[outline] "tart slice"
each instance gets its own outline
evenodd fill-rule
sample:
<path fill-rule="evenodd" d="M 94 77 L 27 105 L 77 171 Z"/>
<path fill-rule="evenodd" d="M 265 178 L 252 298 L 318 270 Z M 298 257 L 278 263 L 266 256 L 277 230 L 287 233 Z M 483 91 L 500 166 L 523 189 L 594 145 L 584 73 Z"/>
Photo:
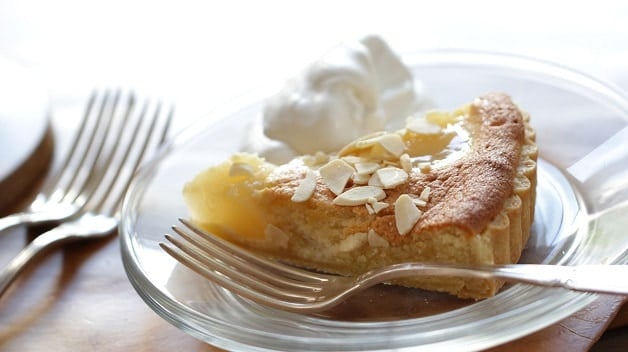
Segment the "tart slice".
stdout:
<path fill-rule="evenodd" d="M 209 168 L 184 186 L 184 196 L 194 222 L 205 229 L 239 244 L 296 265 L 326 272 L 344 275 L 357 275 L 371 269 L 400 262 L 499 264 L 517 262 L 529 236 L 534 210 L 537 150 L 528 115 L 520 110 L 506 94 L 493 93 L 479 97 L 470 104 L 450 113 L 433 112 L 420 119 L 409 120 L 405 129 L 393 132 L 381 132 L 362 137 L 332 155 L 322 153 L 299 157 L 284 165 L 274 165 L 252 154 L 236 154 L 224 163 Z M 498 280 L 427 277 L 395 281 L 403 285 L 450 293 L 459 297 L 479 299 L 494 295 L 504 283 Z"/>

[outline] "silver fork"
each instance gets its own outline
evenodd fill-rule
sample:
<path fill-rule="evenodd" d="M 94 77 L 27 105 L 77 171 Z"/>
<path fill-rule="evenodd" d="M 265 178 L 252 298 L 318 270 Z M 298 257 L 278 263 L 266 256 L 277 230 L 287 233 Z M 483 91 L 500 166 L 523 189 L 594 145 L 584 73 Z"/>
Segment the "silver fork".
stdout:
<path fill-rule="evenodd" d="M 173 108 L 166 113 L 162 113 L 161 104 L 157 104 L 153 109 L 147 101 L 139 111 L 129 111 L 120 116 L 117 128 L 118 134 L 113 134 L 107 140 L 108 153 L 103 153 L 94 165 L 98 173 L 102 174 L 92 192 L 85 196 L 84 204 L 80 209 L 80 214 L 73 220 L 64 223 L 38 236 L 23 249 L 18 254 L 4 269 L 0 274 L 0 296 L 5 293 L 15 279 L 29 264 L 36 257 L 50 248 L 66 243 L 79 240 L 99 238 L 114 234 L 118 224 L 118 214 L 120 205 L 124 195 L 139 165 L 162 145 L 165 141 L 173 113 Z M 152 111 L 150 119 L 145 119 Z"/>
<path fill-rule="evenodd" d="M 356 277 L 348 277 L 324 274 L 298 268 L 267 259 L 195 227 L 189 220 L 179 219 L 184 227 L 172 226 L 178 237 L 166 234 L 166 239 L 172 244 L 160 243 L 161 247 L 179 262 L 211 281 L 237 294 L 260 304 L 284 310 L 305 313 L 322 311 L 340 303 L 348 297 L 376 284 L 402 278 L 421 276 L 447 276 L 488 279 L 497 278 L 509 281 L 549 287 L 561 287 L 577 291 L 628 295 L 628 281 L 623 279 L 628 277 L 628 265 L 580 265 L 572 266 L 529 264 L 499 265 L 468 265 L 413 263 L 402 263 L 372 270 Z M 624 263 L 628 261 L 628 236 L 624 235 L 628 221 L 625 216 L 628 206 L 628 202 L 599 214 L 582 226 L 589 226 L 587 241 L 598 257 L 618 258 Z"/>
<path fill-rule="evenodd" d="M 107 137 L 112 131 L 113 116 L 117 113 L 127 114 L 134 107 L 135 99 L 132 94 L 128 99 L 121 99 L 121 91 L 112 92 L 108 90 L 104 92 L 94 91 L 88 101 L 79 127 L 69 147 L 67 154 L 57 170 L 45 182 L 40 192 L 26 211 L 8 215 L 0 219 L 0 232 L 9 228 L 23 224 L 28 225 L 35 225 L 62 221 L 76 215 L 86 203 L 86 195 L 104 174 L 95 172 L 95 164 L 102 154 L 105 141 Z"/>

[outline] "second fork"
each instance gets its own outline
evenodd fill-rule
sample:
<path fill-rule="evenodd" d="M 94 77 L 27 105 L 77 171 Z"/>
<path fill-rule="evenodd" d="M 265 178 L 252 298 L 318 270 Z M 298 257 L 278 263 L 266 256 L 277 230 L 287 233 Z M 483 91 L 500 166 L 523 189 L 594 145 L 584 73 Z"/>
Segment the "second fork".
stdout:
<path fill-rule="evenodd" d="M 108 135 L 98 153 L 91 172 L 94 177 L 88 177 L 89 189 L 76 197 L 80 198 L 79 216 L 73 220 L 66 222 L 39 236 L 26 246 L 6 267 L 0 274 L 0 296 L 5 292 L 14 280 L 32 260 L 47 249 L 67 242 L 92 238 L 99 238 L 115 233 L 118 222 L 118 210 L 123 197 L 139 165 L 161 147 L 166 139 L 173 110 L 162 113 L 161 104 L 152 107 L 147 101 L 139 111 L 132 109 L 114 117 L 113 124 L 116 132 Z"/>
<path fill-rule="evenodd" d="M 67 154 L 53 173 L 46 179 L 42 188 L 27 210 L 0 218 L 0 232 L 9 228 L 23 224 L 32 225 L 63 221 L 78 213 L 85 204 L 86 196 L 100 180 L 104 173 L 98 173 L 96 164 L 100 157 L 106 152 L 103 148 L 108 135 L 121 135 L 122 130 L 113 131 L 113 122 L 116 115 L 123 117 L 128 115 L 135 105 L 135 97 L 132 93 L 125 96 L 119 91 L 93 91 L 87 103 L 75 135 L 68 148 Z"/>

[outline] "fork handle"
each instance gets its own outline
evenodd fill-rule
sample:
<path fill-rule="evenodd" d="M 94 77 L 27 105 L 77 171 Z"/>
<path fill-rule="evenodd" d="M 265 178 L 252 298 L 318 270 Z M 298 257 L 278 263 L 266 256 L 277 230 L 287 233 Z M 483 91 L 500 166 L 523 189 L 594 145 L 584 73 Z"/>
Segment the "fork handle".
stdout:
<path fill-rule="evenodd" d="M 0 297 L 3 295 L 14 281 L 32 261 L 35 258 L 56 244 L 62 243 L 60 233 L 60 232 L 65 231 L 62 227 L 57 227 L 38 236 L 19 252 L 7 265 L 0 274 Z"/>
<path fill-rule="evenodd" d="M 88 238 L 99 238 L 113 233 L 117 226 L 118 222 L 117 218 L 100 214 L 85 213 L 79 218 L 73 221 L 64 223 L 38 236 L 19 252 L 17 256 L 12 259 L 0 274 L 0 297 L 4 294 L 18 275 L 31 263 L 33 259 L 47 250 L 52 248 L 58 245 Z"/>
<path fill-rule="evenodd" d="M 624 295 L 628 295 L 628 265 L 579 265 L 571 266 L 549 265 L 521 264 L 519 265 L 507 265 L 495 268 L 498 276 L 520 282 L 553 287 L 561 287 L 577 291 L 603 293 Z"/>
<path fill-rule="evenodd" d="M 25 224 L 26 222 L 26 216 L 25 218 L 26 213 L 14 213 L 16 214 L 11 214 L 4 217 L 0 218 L 0 233 L 8 229 L 12 228 L 21 224 Z"/>
<path fill-rule="evenodd" d="M 8 229 L 21 225 L 38 225 L 60 221 L 67 219 L 76 213 L 78 209 L 78 206 L 59 204 L 41 211 L 29 211 L 16 213 L 0 218 L 0 233 Z"/>
<path fill-rule="evenodd" d="M 548 287 L 561 287 L 576 291 L 628 295 L 628 269 L 628 265 L 577 265 L 571 266 L 532 264 L 495 265 L 471 265 L 441 264 L 405 263 L 371 271 L 364 274 L 361 285 L 401 278 L 407 278 L 414 275 L 451 276 L 485 279 L 501 279 L 511 282 L 524 283 Z"/>

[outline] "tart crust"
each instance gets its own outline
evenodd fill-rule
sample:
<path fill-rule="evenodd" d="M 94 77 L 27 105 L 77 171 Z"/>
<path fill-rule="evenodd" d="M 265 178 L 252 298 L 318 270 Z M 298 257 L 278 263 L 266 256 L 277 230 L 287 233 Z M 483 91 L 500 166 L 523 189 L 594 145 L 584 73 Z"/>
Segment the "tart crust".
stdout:
<path fill-rule="evenodd" d="M 319 174 L 316 178 L 313 190 L 307 199 L 296 202 L 291 197 L 308 176 L 312 180 L 311 167 L 301 161 L 275 166 L 253 156 L 242 157 L 252 166 L 250 175 L 234 182 L 245 182 L 249 187 L 238 188 L 237 196 L 239 204 L 247 204 L 250 217 L 260 220 L 243 231 L 222 221 L 210 205 L 223 203 L 234 197 L 233 188 L 207 194 L 212 181 L 206 176 L 217 170 L 213 167 L 185 186 L 184 193 L 194 221 L 206 229 L 240 244 L 302 267 L 344 275 L 357 275 L 374 268 L 402 262 L 501 264 L 517 262 L 528 239 L 534 214 L 537 150 L 534 131 L 530 126 L 529 116 L 518 108 L 506 94 L 494 93 L 476 98 L 467 108 L 468 113 L 464 122 L 472 137 L 469 150 L 456 160 L 428 169 L 414 167 L 409 171 L 407 181 L 391 189 L 385 189 L 385 197 L 377 202 L 382 206 L 377 212 L 365 205 L 347 206 L 333 204 L 338 195 L 331 191 Z M 462 298 L 480 299 L 495 295 L 503 284 L 501 280 L 425 277 L 395 281 L 396 284 L 450 293 Z M 419 205 L 420 216 L 408 233 L 400 234 L 395 221 L 395 201 L 402 195 L 417 197 L 428 188 L 430 197 Z M 223 176 L 213 177 L 214 183 Z"/>

